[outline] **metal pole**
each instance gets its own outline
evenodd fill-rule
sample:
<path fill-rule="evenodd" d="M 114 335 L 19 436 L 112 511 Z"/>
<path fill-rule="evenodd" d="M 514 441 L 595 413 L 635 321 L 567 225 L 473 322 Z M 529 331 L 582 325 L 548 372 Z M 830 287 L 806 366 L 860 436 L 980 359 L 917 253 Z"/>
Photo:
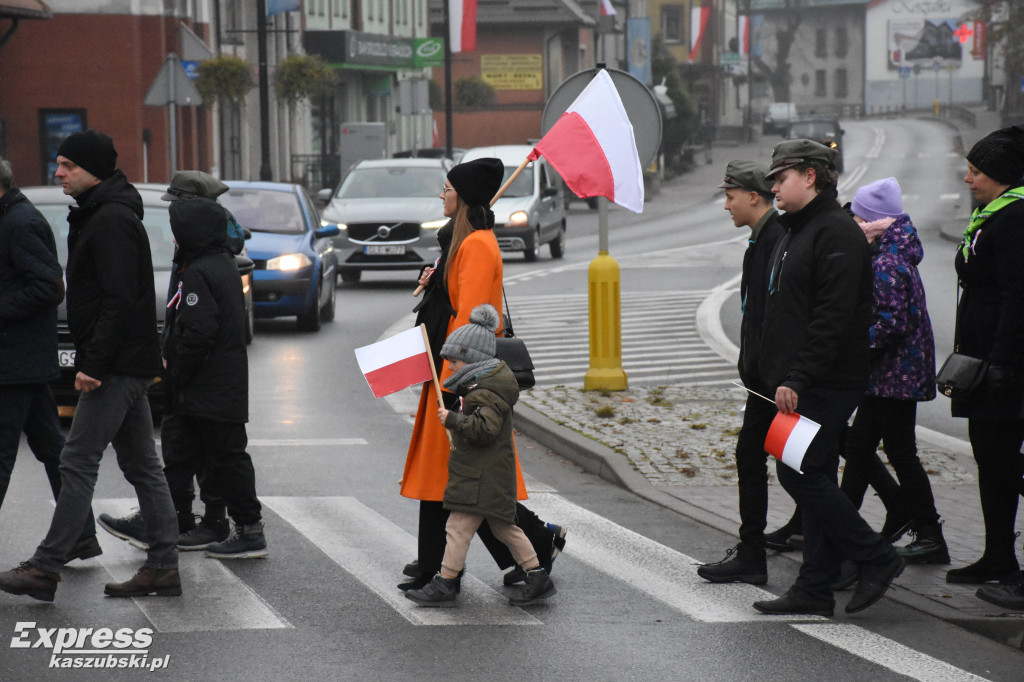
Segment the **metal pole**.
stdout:
<path fill-rule="evenodd" d="M 167 57 L 171 67 L 169 75 L 169 101 L 168 106 L 169 116 L 170 160 L 170 173 L 169 182 L 173 178 L 177 165 L 177 132 L 176 109 L 176 90 L 175 86 L 176 76 L 175 68 L 177 67 L 178 60 L 176 55 L 172 54 Z"/>
<path fill-rule="evenodd" d="M 267 33 L 266 0 L 257 0 L 257 30 L 259 85 L 260 129 L 261 143 L 261 155 L 260 180 L 267 181 L 272 180 L 272 172 L 270 162 L 269 103 L 269 92 L 267 58 Z"/>
<path fill-rule="evenodd" d="M 453 159 L 453 125 L 452 114 L 453 110 L 452 87 L 452 56 L 450 40 L 451 36 L 450 27 L 450 9 L 448 0 L 443 0 L 444 38 L 444 62 L 445 84 L 444 98 L 445 110 L 445 154 L 447 158 Z"/>

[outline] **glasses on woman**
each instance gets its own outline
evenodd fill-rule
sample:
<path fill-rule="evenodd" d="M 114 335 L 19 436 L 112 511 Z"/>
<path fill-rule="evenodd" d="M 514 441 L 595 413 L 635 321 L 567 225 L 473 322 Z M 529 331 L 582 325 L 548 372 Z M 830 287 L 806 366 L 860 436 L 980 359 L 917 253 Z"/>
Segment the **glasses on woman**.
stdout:
<path fill-rule="evenodd" d="M 442 195 L 446 195 L 448 191 L 451 191 L 455 188 L 447 186 L 443 186 L 441 193 Z"/>

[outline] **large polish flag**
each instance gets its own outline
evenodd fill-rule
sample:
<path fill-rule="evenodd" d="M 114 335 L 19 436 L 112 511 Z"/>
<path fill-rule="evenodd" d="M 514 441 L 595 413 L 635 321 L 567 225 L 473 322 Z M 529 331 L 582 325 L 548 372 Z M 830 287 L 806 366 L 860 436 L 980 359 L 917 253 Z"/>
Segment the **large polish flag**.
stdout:
<path fill-rule="evenodd" d="M 784 414 L 779 411 L 773 420 L 765 440 L 764 450 L 801 474 L 801 467 L 804 456 L 811 442 L 820 429 L 820 424 L 796 413 Z"/>
<path fill-rule="evenodd" d="M 606 70 L 601 69 L 566 111 L 536 145 L 527 159 L 534 160 L 541 156 L 547 159 L 574 193 L 581 198 L 604 196 L 615 203 L 637 213 L 642 213 L 644 199 L 643 174 L 637 151 L 633 129 L 612 79 Z"/>
<path fill-rule="evenodd" d="M 707 6 L 700 7 L 695 6 L 691 8 L 691 16 L 690 39 L 691 49 L 689 55 L 689 61 L 694 61 L 699 54 L 705 36 L 707 32 L 707 26 L 711 17 L 711 7 Z"/>
<path fill-rule="evenodd" d="M 447 0 L 449 4 L 449 39 L 452 53 L 476 51 L 477 0 Z"/>
<path fill-rule="evenodd" d="M 433 374 L 429 352 L 422 325 L 373 344 L 355 349 L 355 354 L 359 367 L 375 397 L 379 398 L 396 392 L 410 386 L 432 380 Z"/>

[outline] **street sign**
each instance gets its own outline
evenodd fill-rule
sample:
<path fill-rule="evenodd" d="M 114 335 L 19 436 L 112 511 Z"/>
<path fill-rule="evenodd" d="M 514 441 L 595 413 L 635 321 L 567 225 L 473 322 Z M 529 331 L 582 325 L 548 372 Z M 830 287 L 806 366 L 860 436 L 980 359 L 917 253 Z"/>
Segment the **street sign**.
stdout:
<path fill-rule="evenodd" d="M 169 104 L 175 104 L 181 106 L 200 106 L 203 102 L 202 98 L 186 72 L 176 54 L 170 52 L 165 59 L 144 100 L 144 106 L 165 106 Z"/>

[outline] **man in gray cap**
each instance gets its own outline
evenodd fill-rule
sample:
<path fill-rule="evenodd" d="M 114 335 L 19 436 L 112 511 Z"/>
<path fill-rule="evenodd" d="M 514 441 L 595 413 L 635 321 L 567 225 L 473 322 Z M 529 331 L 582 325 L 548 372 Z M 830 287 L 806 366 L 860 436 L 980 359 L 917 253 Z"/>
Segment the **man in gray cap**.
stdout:
<path fill-rule="evenodd" d="M 810 614 L 831 617 L 835 606 L 831 586 L 839 578 L 841 561 L 846 558 L 857 564 L 859 581 L 855 592 L 845 608 L 847 613 L 857 613 L 877 602 L 906 565 L 889 542 L 871 529 L 836 483 L 841 433 L 868 384 L 873 275 L 868 243 L 859 227 L 838 203 L 833 149 L 807 139 L 783 141 L 774 149 L 769 177 L 773 180 L 777 206 L 786 212 L 779 219 L 786 231 L 774 252 L 769 276 L 757 372 L 763 386 L 768 388 L 782 414 L 798 413 L 821 426 L 807 448 L 799 472 L 780 462 L 777 466 L 778 480 L 803 510 L 804 560 L 794 585 L 782 597 L 753 603 L 756 609 L 767 614 Z"/>
<path fill-rule="evenodd" d="M 772 182 L 766 178 L 769 168 L 753 161 L 735 160 L 727 165 L 724 182 L 719 187 L 726 193 L 725 210 L 729 212 L 736 227 L 749 227 L 751 231 L 743 262 L 740 294 L 742 315 L 738 369 L 741 380 L 752 391 L 765 396 L 769 388 L 760 381 L 757 370 L 761 329 L 771 255 L 784 230 L 773 206 Z M 768 500 L 768 476 L 764 441 L 777 409 L 765 399 L 749 393 L 736 448 L 740 519 L 740 542 L 721 562 L 699 566 L 697 572 L 702 578 L 717 583 L 740 582 L 765 585 L 767 579 L 765 531 Z"/>

